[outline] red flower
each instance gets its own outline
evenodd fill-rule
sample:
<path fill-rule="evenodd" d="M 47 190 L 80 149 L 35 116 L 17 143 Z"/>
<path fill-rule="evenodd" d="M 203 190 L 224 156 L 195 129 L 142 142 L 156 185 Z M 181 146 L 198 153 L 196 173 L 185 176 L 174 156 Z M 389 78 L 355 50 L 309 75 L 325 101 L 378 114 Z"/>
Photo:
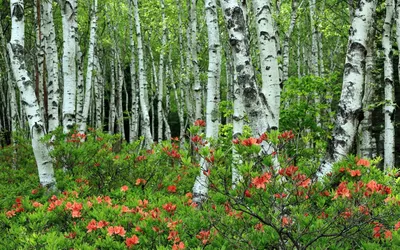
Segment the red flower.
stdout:
<path fill-rule="evenodd" d="M 358 168 L 357 170 L 351 170 L 349 171 L 351 176 L 353 177 L 360 176 L 361 176 L 361 172 Z"/>
<path fill-rule="evenodd" d="M 281 194 L 277 193 L 279 194 L 274 194 L 275 198 L 281 199 L 279 198 L 284 198 L 288 195 L 284 193 Z"/>
<path fill-rule="evenodd" d="M 174 213 L 176 209 L 176 205 L 175 205 L 170 202 L 166 204 L 165 204 L 162 206 L 164 210 L 168 212 L 169 213 L 173 214 Z"/>
<path fill-rule="evenodd" d="M 139 238 L 135 235 L 131 236 L 133 237 L 128 238 L 127 237 L 125 242 L 128 248 L 130 248 L 134 245 L 140 244 L 139 243 Z"/>
<path fill-rule="evenodd" d="M 394 228 L 396 231 L 399 230 L 400 226 L 400 221 L 396 223 L 394 227 Z"/>
<path fill-rule="evenodd" d="M 141 185 L 139 184 L 145 185 L 147 181 L 144 179 L 138 178 L 136 181 L 135 185 Z"/>
<path fill-rule="evenodd" d="M 124 228 L 121 226 L 111 226 L 107 228 L 108 234 L 108 235 L 112 236 L 113 234 L 117 234 L 123 237 L 124 237 L 126 232 Z"/>
<path fill-rule="evenodd" d="M 250 198 L 251 196 L 251 194 L 249 190 L 247 188 L 244 193 L 245 197 L 246 197 Z"/>
<path fill-rule="evenodd" d="M 183 242 L 178 243 L 180 244 L 175 244 L 172 246 L 172 250 L 186 249 L 185 248 L 185 246 Z"/>
<path fill-rule="evenodd" d="M 10 218 L 16 215 L 15 210 L 9 210 L 11 211 L 7 211 L 6 214 L 7 217 Z"/>
<path fill-rule="evenodd" d="M 200 240 L 201 240 L 203 245 L 206 245 L 209 240 L 210 236 L 210 232 L 209 230 L 207 231 L 202 230 L 202 232 L 201 230 L 197 236 L 196 234 L 196 238 Z"/>
<path fill-rule="evenodd" d="M 250 138 L 243 140 L 241 144 L 245 146 L 247 146 L 258 145 L 257 140 L 256 138 L 250 137 Z"/>
<path fill-rule="evenodd" d="M 309 178 L 305 180 L 298 183 L 297 185 L 302 187 L 306 188 L 310 185 L 311 181 L 311 179 Z"/>
<path fill-rule="evenodd" d="M 33 193 L 33 195 L 38 193 L 38 190 L 37 189 L 33 189 L 31 192 L 32 195 Z"/>
<path fill-rule="evenodd" d="M 259 223 L 254 226 L 255 230 L 259 231 L 264 232 L 263 225 L 262 223 Z"/>
<path fill-rule="evenodd" d="M 385 238 L 388 239 L 392 239 L 392 232 L 390 230 L 386 230 L 384 234 L 385 234 Z"/>
<path fill-rule="evenodd" d="M 40 203 L 35 201 L 34 203 L 33 201 L 33 205 L 35 208 L 43 206 L 44 205 Z"/>
<path fill-rule="evenodd" d="M 203 120 L 199 119 L 194 122 L 194 126 L 206 127 L 204 126 L 206 126 L 206 122 Z"/>
<path fill-rule="evenodd" d="M 124 192 L 125 192 L 129 189 L 128 186 L 125 185 L 121 187 L 121 191 Z"/>
<path fill-rule="evenodd" d="M 236 138 L 232 140 L 232 143 L 235 144 L 239 144 L 239 139 Z"/>
<path fill-rule="evenodd" d="M 287 176 L 290 177 L 298 170 L 298 167 L 296 166 L 289 166 L 289 167 L 281 169 L 280 168 L 278 173 L 283 176 Z"/>
<path fill-rule="evenodd" d="M 173 240 L 175 242 L 179 242 L 180 240 L 178 233 L 178 231 L 173 231 L 175 230 L 171 231 L 170 231 L 168 236 L 167 239 L 169 241 Z"/>
<path fill-rule="evenodd" d="M 203 174 L 206 176 L 210 176 L 211 170 L 209 169 L 205 170 L 203 170 Z"/>
<path fill-rule="evenodd" d="M 171 185 L 167 187 L 168 192 L 172 193 L 176 193 L 176 189 L 177 189 L 175 185 Z"/>
<path fill-rule="evenodd" d="M 356 165 L 359 166 L 363 166 L 368 167 L 370 166 L 370 162 L 368 160 L 364 159 L 361 159 L 357 161 Z"/>
<path fill-rule="evenodd" d="M 270 173 L 265 173 L 260 177 L 256 177 L 252 179 L 252 184 L 258 189 L 262 188 L 263 189 L 267 188 L 265 186 L 266 183 L 269 183 L 270 180 L 272 176 L 272 174 Z"/>
<path fill-rule="evenodd" d="M 340 196 L 343 198 L 347 197 L 350 198 L 351 198 L 351 194 L 349 189 L 347 187 L 347 182 L 341 182 L 339 185 L 337 191 L 336 189 L 336 193 L 333 199 L 335 199 Z"/>
<path fill-rule="evenodd" d="M 291 223 L 291 219 L 289 218 L 290 217 L 284 216 L 282 218 L 282 227 L 284 227 L 290 224 Z"/>
<path fill-rule="evenodd" d="M 93 218 L 89 223 L 86 228 L 88 229 L 87 232 L 88 233 L 97 229 L 97 225 L 95 220 Z"/>

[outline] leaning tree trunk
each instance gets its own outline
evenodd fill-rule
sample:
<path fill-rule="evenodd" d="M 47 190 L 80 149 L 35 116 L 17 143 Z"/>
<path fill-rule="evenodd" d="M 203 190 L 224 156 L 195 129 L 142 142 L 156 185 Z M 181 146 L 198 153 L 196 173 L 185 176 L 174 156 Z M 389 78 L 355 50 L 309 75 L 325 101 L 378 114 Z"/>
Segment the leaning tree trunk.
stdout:
<path fill-rule="evenodd" d="M 236 0 L 223 0 L 221 4 L 227 29 L 233 57 L 234 57 L 234 66 L 236 70 L 239 85 L 243 92 L 243 105 L 249 119 L 249 124 L 252 130 L 253 136 L 258 136 L 264 133 L 269 128 L 268 121 L 270 118 L 265 113 L 267 105 L 265 97 L 259 93 L 258 87 L 256 83 L 254 71 L 251 61 L 249 50 L 249 42 L 247 36 L 247 29 L 242 9 Z"/>
<path fill-rule="evenodd" d="M 266 1 L 260 0 L 253 0 L 253 7 L 256 18 L 257 37 L 260 54 L 262 85 L 261 93 L 262 93 L 266 100 L 266 111 L 269 128 L 273 128 L 277 129 L 279 125 L 280 97 L 280 80 L 279 67 L 277 57 L 276 39 L 272 15 L 272 5 L 270 0 Z"/>
<path fill-rule="evenodd" d="M 145 88 L 145 85 L 147 88 L 147 81 L 144 63 L 144 53 L 143 49 L 141 32 L 139 12 L 138 9 L 138 4 L 137 0 L 133 0 L 135 20 L 136 30 L 137 42 L 137 46 L 139 66 L 139 96 L 140 104 L 142 119 L 141 130 L 143 135 L 145 139 L 145 143 L 146 147 L 150 147 L 153 141 L 153 138 L 150 129 L 150 122 L 148 110 L 147 91 Z"/>
<path fill-rule="evenodd" d="M 41 141 L 41 140 L 45 134 L 45 129 L 37 99 L 36 98 L 32 80 L 30 78 L 26 69 L 27 67 L 24 60 L 24 6 L 22 0 L 10 0 L 11 9 L 12 29 L 10 42 L 8 45 L 8 50 L 10 57 L 12 69 L 20 91 L 23 106 L 27 115 L 32 141 L 32 145 L 39 173 L 39 178 L 41 185 L 50 189 L 55 189 L 56 180 L 55 180 L 52 160 L 49 154 L 49 151 L 45 143 Z"/>
<path fill-rule="evenodd" d="M 91 16 L 90 29 L 89 47 L 88 52 L 88 61 L 86 75 L 85 91 L 83 107 L 82 114 L 82 120 L 80 126 L 80 133 L 86 133 L 88 115 L 89 113 L 89 107 L 91 99 L 92 87 L 92 82 L 93 72 L 95 65 L 95 57 L 94 53 L 96 40 L 97 18 L 97 0 L 94 0 L 94 2 Z"/>
<path fill-rule="evenodd" d="M 384 112 L 385 126 L 384 149 L 384 169 L 389 170 L 394 167 L 395 155 L 395 147 L 394 116 L 395 111 L 394 96 L 393 66 L 392 57 L 392 44 L 391 40 L 392 34 L 392 28 L 394 9 L 394 0 L 386 0 L 386 16 L 383 28 L 382 46 L 384 50 L 384 82 L 385 86 L 384 90 L 385 94 L 385 101 Z"/>
<path fill-rule="evenodd" d="M 317 175 L 320 178 L 330 172 L 334 163 L 339 161 L 349 154 L 355 140 L 362 113 L 362 101 L 364 85 L 364 81 L 365 59 L 367 43 L 369 38 L 369 32 L 373 22 L 373 18 L 376 7 L 376 0 L 360 0 L 360 8 L 356 9 L 351 28 L 344 70 L 342 91 L 338 108 L 335 127 L 333 132 L 332 139 L 329 143 L 327 153 L 321 164 Z"/>
<path fill-rule="evenodd" d="M 64 133 L 68 133 L 75 123 L 75 113 L 76 85 L 77 81 L 76 74 L 76 54 L 77 42 L 76 38 L 77 24 L 76 20 L 77 16 L 77 5 L 76 0 L 58 0 L 61 8 L 63 29 L 63 39 L 64 43 L 62 64 L 64 88 L 63 99 L 63 129 Z"/>
<path fill-rule="evenodd" d="M 206 19 L 208 34 L 208 44 L 209 56 L 208 75 L 207 94 L 206 117 L 206 138 L 218 138 L 219 116 L 219 89 L 218 91 L 220 76 L 220 66 L 221 54 L 217 11 L 216 0 L 205 0 Z M 200 171 L 200 175 L 196 178 L 193 189 L 193 202 L 200 204 L 204 201 L 208 192 L 208 178 L 204 173 L 208 171 L 209 166 L 208 162 L 201 158 L 200 163 L 201 168 Z"/>

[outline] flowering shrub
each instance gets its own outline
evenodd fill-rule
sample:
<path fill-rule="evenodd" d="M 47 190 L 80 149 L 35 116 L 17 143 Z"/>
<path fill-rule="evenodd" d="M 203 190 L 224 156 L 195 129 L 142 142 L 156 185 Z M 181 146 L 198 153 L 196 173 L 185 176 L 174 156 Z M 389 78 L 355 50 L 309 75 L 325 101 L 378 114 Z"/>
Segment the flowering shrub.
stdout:
<path fill-rule="evenodd" d="M 92 130 L 84 136 L 74 133 L 67 135 L 58 132 L 52 153 L 55 161 L 58 193 L 51 194 L 36 184 L 38 180 L 34 163 L 14 170 L 7 164 L 0 165 L 1 200 L 0 225 L 0 242 L 10 249 L 188 249 L 204 248 L 215 249 L 230 248 L 249 249 L 298 248 L 330 248 L 334 249 L 391 247 L 400 245 L 400 200 L 398 196 L 397 178 L 395 174 L 386 175 L 376 167 L 378 160 L 361 159 L 351 156 L 334 166 L 333 170 L 322 183 L 316 181 L 315 175 L 317 167 L 310 164 L 308 158 L 295 159 L 289 155 L 295 135 L 291 131 L 281 132 L 276 131 L 256 137 L 246 136 L 233 141 L 228 128 L 223 128 L 220 141 L 209 141 L 199 133 L 205 124 L 199 120 L 191 130 L 190 142 L 181 148 L 175 140 L 162 142 L 147 150 L 140 148 L 140 141 L 127 144 L 118 137 Z M 202 157 L 210 166 L 204 174 L 209 177 L 210 187 L 208 198 L 199 210 L 192 202 L 192 184 L 200 169 L 199 164 Z M 231 178 L 232 158 L 230 152 L 234 147 L 242 162 L 235 166 L 242 177 L 233 190 Z M 266 145 L 274 150 L 261 150 Z M 112 145 L 121 143 L 120 150 Z"/>

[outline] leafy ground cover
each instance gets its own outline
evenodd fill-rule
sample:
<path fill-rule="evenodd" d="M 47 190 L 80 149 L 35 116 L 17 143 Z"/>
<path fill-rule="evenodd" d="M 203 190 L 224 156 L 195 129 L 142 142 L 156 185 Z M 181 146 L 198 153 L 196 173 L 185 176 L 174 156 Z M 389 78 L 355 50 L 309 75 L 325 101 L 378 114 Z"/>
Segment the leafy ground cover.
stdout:
<path fill-rule="evenodd" d="M 156 144 L 150 149 L 141 149 L 141 140 L 127 145 L 118 135 L 112 136 L 92 129 L 86 136 L 75 132 L 65 136 L 59 130 L 55 133 L 57 140 L 51 143 L 57 182 L 58 191 L 52 193 L 40 186 L 33 157 L 27 141 L 20 137 L 18 145 L 0 149 L 0 249 L 7 249 L 242 249 L 313 249 L 396 248 L 400 246 L 400 203 L 397 173 L 384 173 L 376 167 L 380 159 L 370 160 L 349 156 L 346 160 L 335 165 L 333 172 L 322 181 L 315 179 L 316 167 L 315 160 L 295 152 L 297 137 L 290 130 L 281 133 L 274 131 L 255 139 L 245 133 L 244 137 L 232 141 L 231 126 L 222 127 L 219 141 L 206 141 L 202 133 L 203 125 L 199 123 L 189 130 L 191 136 L 186 144 L 182 145 L 175 139 Z M 199 162 L 206 162 L 211 167 L 204 174 L 209 177 L 209 193 L 207 201 L 199 208 L 192 200 L 192 186 L 200 170 Z M 240 155 L 240 164 L 235 165 L 242 177 L 239 183 L 232 188 L 232 148 Z M 260 153 L 263 145 L 273 145 L 274 150 L 267 154 Z M 16 169 L 11 168 L 15 159 Z"/>

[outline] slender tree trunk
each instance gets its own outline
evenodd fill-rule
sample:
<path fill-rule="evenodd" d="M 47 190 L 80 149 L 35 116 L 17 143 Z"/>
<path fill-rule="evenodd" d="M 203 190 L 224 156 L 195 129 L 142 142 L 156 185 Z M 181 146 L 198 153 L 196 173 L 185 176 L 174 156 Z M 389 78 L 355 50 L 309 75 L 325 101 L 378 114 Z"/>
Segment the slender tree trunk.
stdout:
<path fill-rule="evenodd" d="M 163 23 L 162 32 L 162 39 L 160 55 L 159 72 L 158 83 L 157 104 L 157 110 L 158 132 L 158 142 L 161 142 L 163 138 L 163 125 L 164 121 L 163 116 L 163 106 L 164 84 L 164 74 L 163 76 L 164 70 L 165 48 L 166 47 L 167 39 L 167 31 L 164 7 L 164 0 L 160 0 L 162 16 L 162 25 Z"/>
<path fill-rule="evenodd" d="M 270 0 L 266 1 L 260 0 L 253 0 L 253 7 L 256 18 L 256 23 L 258 43 L 260 52 L 261 71 L 262 79 L 262 87 L 261 92 L 266 100 L 266 111 L 269 128 L 273 128 L 277 129 L 279 126 L 280 93 L 280 84 L 279 67 L 277 59 L 276 40 L 272 14 L 272 5 Z"/>
<path fill-rule="evenodd" d="M 134 32 L 132 4 L 129 0 L 130 7 L 129 11 L 130 25 L 130 38 L 131 60 L 130 64 L 131 90 L 131 96 L 132 100 L 130 120 L 130 143 L 138 139 L 139 129 L 139 97 L 137 80 L 136 67 L 136 60 L 135 51 L 136 51 L 135 47 Z"/>
<path fill-rule="evenodd" d="M 219 88 L 221 51 L 220 46 L 218 20 L 216 0 L 205 0 L 206 19 L 208 34 L 208 42 L 209 58 L 208 73 L 207 94 L 206 117 L 206 138 L 218 138 L 219 118 L 219 92 L 217 88 Z M 201 158 L 200 163 L 201 168 L 199 176 L 196 178 L 193 189 L 193 202 L 200 204 L 203 202 L 207 195 L 208 191 L 208 177 L 203 173 L 208 170 L 209 166 L 208 162 Z"/>
<path fill-rule="evenodd" d="M 371 38 L 367 44 L 367 53 L 365 61 L 366 61 L 365 85 L 364 90 L 364 94 L 362 102 L 363 104 L 363 119 L 360 123 L 359 130 L 358 150 L 358 155 L 364 158 L 373 158 L 376 147 L 376 143 L 374 143 L 372 133 L 372 110 L 369 106 L 373 103 L 373 99 L 375 95 L 375 85 L 376 85 L 373 73 L 375 69 L 375 60 L 374 56 L 375 46 L 375 41 Z M 374 37 L 375 28 L 372 28 L 371 33 L 371 37 Z"/>
<path fill-rule="evenodd" d="M 32 141 L 32 145 L 38 169 L 40 184 L 52 190 L 55 189 L 56 180 L 55 180 L 52 162 L 47 146 L 41 140 L 45 134 L 45 129 L 37 99 L 36 98 L 33 83 L 30 78 L 26 69 L 24 58 L 24 6 L 22 0 L 10 0 L 12 28 L 10 42 L 8 45 L 8 50 L 10 57 L 13 73 L 17 81 L 17 84 L 20 90 L 21 98 L 23 106 L 27 115 Z"/>
<path fill-rule="evenodd" d="M 123 100 L 122 102 L 123 96 L 122 94 L 123 90 L 124 80 L 123 63 L 120 57 L 120 54 L 118 50 L 116 51 L 117 55 L 116 57 L 117 61 L 117 89 L 116 97 L 117 103 L 116 101 L 117 109 L 117 133 L 121 133 L 122 134 L 122 138 L 125 138 L 124 128 L 123 113 Z"/>
<path fill-rule="evenodd" d="M 395 137 L 394 122 L 395 106 L 393 73 L 392 48 L 392 29 L 394 10 L 394 0 L 386 0 L 386 16 L 383 28 L 382 46 L 384 50 L 384 54 L 385 58 L 384 63 L 384 82 L 385 86 L 384 90 L 385 94 L 385 104 L 384 108 L 385 126 L 384 153 L 384 170 L 390 170 L 394 168 L 395 160 Z"/>
<path fill-rule="evenodd" d="M 195 120 L 203 119 L 202 104 L 202 87 L 200 82 L 199 69 L 198 59 L 197 52 L 197 15 L 196 6 L 197 0 L 191 0 L 190 9 L 190 24 L 191 28 L 190 30 L 191 34 L 190 39 L 191 37 L 191 55 L 193 70 L 194 83 L 193 88 L 195 108 Z"/>
<path fill-rule="evenodd" d="M 109 111 L 110 109 L 109 116 L 109 132 L 110 134 L 114 134 L 115 130 L 115 122 L 116 114 L 115 87 L 115 58 L 111 59 L 111 81 L 110 98 Z M 114 51 L 114 55 L 115 55 L 115 51 L 113 50 Z"/>
<path fill-rule="evenodd" d="M 332 139 L 329 143 L 327 153 L 321 164 L 320 169 L 317 174 L 320 178 L 331 171 L 334 163 L 339 161 L 349 154 L 355 139 L 362 112 L 362 101 L 364 85 L 364 73 L 366 48 L 369 36 L 369 32 L 373 22 L 373 18 L 376 7 L 376 0 L 371 1 L 361 0 L 359 6 L 363 6 L 356 10 L 352 25 L 350 29 L 350 34 L 344 71 L 342 91 L 338 108 L 335 127 L 333 132 Z"/>
<path fill-rule="evenodd" d="M 56 129 L 60 124 L 59 112 L 60 104 L 59 75 L 59 68 L 58 70 L 59 61 L 56 40 L 55 27 L 54 27 L 52 3 L 49 1 L 42 1 L 43 9 L 43 15 L 42 19 L 45 20 L 42 26 L 43 36 L 43 40 L 45 40 L 46 48 L 45 47 L 46 58 L 47 81 L 48 99 L 48 103 L 49 103 L 47 116 L 48 122 L 48 131 L 50 132 Z"/>
<path fill-rule="evenodd" d="M 99 56 L 95 54 L 94 62 L 94 66 L 96 70 L 96 72 L 94 80 L 94 87 L 95 107 L 95 117 L 96 129 L 98 130 L 102 130 L 102 116 L 103 108 L 102 104 L 103 96 L 103 85 L 102 70 L 99 61 Z"/>
<path fill-rule="evenodd" d="M 148 98 L 147 93 L 147 83 L 146 74 L 144 66 L 144 55 L 142 43 L 141 29 L 140 24 L 140 20 L 137 0 L 133 0 L 136 30 L 136 34 L 138 46 L 137 47 L 138 52 L 139 70 L 139 95 L 140 103 L 142 118 L 143 123 L 141 125 L 141 129 L 142 133 L 145 138 L 145 143 L 146 147 L 150 147 L 153 142 L 153 138 L 150 129 L 150 121 L 148 111 L 149 110 L 148 106 L 148 102 L 146 99 Z"/>
<path fill-rule="evenodd" d="M 303 1 L 300 3 L 299 7 L 296 5 L 298 5 L 298 1 L 296 0 L 292 0 L 292 6 L 291 11 L 290 22 L 288 30 L 284 35 L 283 46 L 283 57 L 282 55 L 283 61 L 283 70 L 282 81 L 285 82 L 288 78 L 289 59 L 290 55 L 290 51 L 289 44 L 291 36 L 292 33 L 295 26 L 296 21 L 297 17 L 297 11 L 300 6 L 302 5 Z"/>
<path fill-rule="evenodd" d="M 76 20 L 77 16 L 77 5 L 76 0 L 58 0 L 61 8 L 63 28 L 63 40 L 64 42 L 62 67 L 63 71 L 63 81 L 64 85 L 63 102 L 63 129 L 64 133 L 68 133 L 75 123 L 75 112 L 76 86 L 77 82 L 76 75 L 76 54 L 77 42 L 76 38 L 77 24 Z"/>
<path fill-rule="evenodd" d="M 84 102 L 82 114 L 82 120 L 80 126 L 80 133 L 86 133 L 88 115 L 89 111 L 89 107 L 91 100 L 92 87 L 93 77 L 93 72 L 95 65 L 95 46 L 96 40 L 97 18 L 97 0 L 94 0 L 91 16 L 90 29 L 89 47 L 88 52 L 88 61 L 86 75 L 85 94 L 84 98 Z"/>

